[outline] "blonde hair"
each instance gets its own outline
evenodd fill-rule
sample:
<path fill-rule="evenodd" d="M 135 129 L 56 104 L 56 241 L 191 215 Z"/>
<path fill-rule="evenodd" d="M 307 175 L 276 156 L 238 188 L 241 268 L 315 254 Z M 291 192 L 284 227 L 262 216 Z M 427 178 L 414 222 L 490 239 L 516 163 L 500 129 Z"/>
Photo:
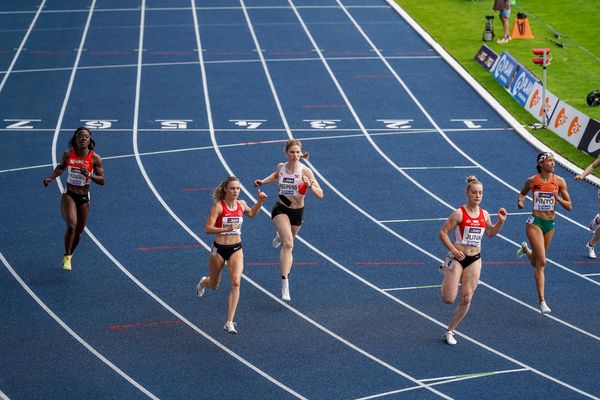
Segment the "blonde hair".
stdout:
<path fill-rule="evenodd" d="M 294 146 L 298 146 L 301 148 L 302 148 L 302 144 L 299 140 L 295 139 L 291 139 L 287 141 L 285 146 L 284 151 L 286 154 L 290 147 Z M 309 159 L 310 153 L 306 152 L 302 152 L 301 158 L 305 159 Z"/>
<path fill-rule="evenodd" d="M 213 200 L 215 203 L 224 200 L 226 194 L 226 190 L 229 183 L 235 181 L 239 182 L 238 178 L 233 176 L 229 176 L 220 183 L 213 191 Z"/>
<path fill-rule="evenodd" d="M 482 183 L 480 182 L 476 176 L 472 175 L 468 176 L 466 179 L 467 186 L 466 189 L 467 193 L 473 184 L 474 185 L 478 184 L 482 186 L 483 187 Z"/>

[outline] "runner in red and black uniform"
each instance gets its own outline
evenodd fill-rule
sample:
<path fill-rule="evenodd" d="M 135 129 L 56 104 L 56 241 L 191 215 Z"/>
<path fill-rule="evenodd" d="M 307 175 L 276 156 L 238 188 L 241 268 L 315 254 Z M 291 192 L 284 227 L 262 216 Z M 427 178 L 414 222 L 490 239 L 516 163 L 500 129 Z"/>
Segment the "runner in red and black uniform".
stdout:
<path fill-rule="evenodd" d="M 525 241 L 521 245 L 516 254 L 520 256 L 526 254 L 534 268 L 534 274 L 541 314 L 547 314 L 552 311 L 545 302 L 545 276 L 544 271 L 546 264 L 546 255 L 555 231 L 555 207 L 557 202 L 567 210 L 571 210 L 572 206 L 565 179 L 554 174 L 555 162 L 553 154 L 549 152 L 540 152 L 537 157 L 537 174 L 528 178 L 518 196 L 517 205 L 519 209 L 524 208 L 524 200 L 531 189 L 533 199 L 533 208 L 532 215 L 527 219 L 526 228 L 526 234 L 531 246 L 531 250 Z"/>
<path fill-rule="evenodd" d="M 454 211 L 446 221 L 439 232 L 439 238 L 449 251 L 441 268 L 444 274 L 444 278 L 441 287 L 441 296 L 444 303 L 453 304 L 457 296 L 459 284 L 461 284 L 461 296 L 450 323 L 444 334 L 444 340 L 450 345 L 455 345 L 454 331 L 469 310 L 471 300 L 478 283 L 481 271 L 481 243 L 484 235 L 491 237 L 499 233 L 507 217 L 507 211 L 503 208 L 498 209 L 498 220 L 497 224 L 492 224 L 489 213 L 480 207 L 483 195 L 483 186 L 475 176 L 468 176 L 466 188 L 467 203 Z M 449 234 L 453 229 L 455 238 L 454 243 L 449 239 Z"/>
<path fill-rule="evenodd" d="M 230 176 L 223 181 L 213 192 L 213 202 L 204 230 L 208 234 L 214 234 L 215 238 L 209 258 L 209 277 L 203 276 L 196 286 L 196 293 L 198 297 L 202 297 L 206 288 L 217 289 L 221 278 L 223 267 L 227 264 L 230 276 L 230 285 L 227 318 L 224 328 L 228 333 L 237 334 L 236 323 L 233 321 L 240 295 L 240 284 L 244 266 L 243 250 L 241 240 L 241 230 L 244 214 L 253 217 L 257 214 L 267 197 L 265 193 L 258 191 L 258 201 L 251 209 L 244 200 L 238 200 L 240 192 L 240 183 L 238 178 Z"/>
<path fill-rule="evenodd" d="M 288 277 L 292 267 L 293 259 L 292 252 L 295 238 L 299 231 L 303 222 L 304 212 L 304 197 L 310 190 L 317 199 L 323 199 L 323 191 L 316 180 L 311 169 L 301 163 L 300 158 L 308 159 L 309 154 L 302 151 L 302 143 L 298 140 L 292 139 L 287 141 L 284 150 L 288 159 L 287 163 L 279 163 L 275 171 L 263 179 L 256 179 L 253 185 L 258 186 L 278 181 L 278 200 L 273 208 L 271 217 L 276 230 L 276 235 L 273 241 L 273 247 L 281 247 L 279 258 L 282 281 L 281 287 L 282 299 L 287 301 L 291 300 L 289 289 L 289 281 Z"/>
<path fill-rule="evenodd" d="M 66 224 L 66 231 L 64 237 L 65 252 L 62 263 L 63 269 L 70 271 L 72 255 L 80 240 L 88 219 L 90 196 L 90 181 L 103 186 L 105 182 L 101 157 L 93 151 L 95 144 L 90 129 L 82 127 L 75 131 L 69 143 L 71 150 L 64 152 L 61 162 L 43 182 L 46 187 L 66 169 L 68 174 L 65 194 L 61 198 L 61 212 Z"/>

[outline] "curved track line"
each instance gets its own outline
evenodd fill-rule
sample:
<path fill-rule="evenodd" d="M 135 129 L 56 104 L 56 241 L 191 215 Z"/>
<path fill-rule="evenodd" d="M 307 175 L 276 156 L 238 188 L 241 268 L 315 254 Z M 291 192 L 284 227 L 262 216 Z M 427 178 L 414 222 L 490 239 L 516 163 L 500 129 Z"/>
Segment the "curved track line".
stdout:
<path fill-rule="evenodd" d="M 183 222 L 170 209 L 158 194 L 155 187 L 150 181 L 140 158 L 138 150 L 138 128 L 142 67 L 144 31 L 145 11 L 145 0 L 142 0 L 141 11 L 140 32 L 138 54 L 138 64 L 136 80 L 136 87 L 133 124 L 133 145 L 136 161 L 141 173 L 152 191 L 169 213 L 180 225 L 184 226 Z M 138 280 L 128 272 L 126 273 L 133 281 L 164 307 L 219 348 L 261 376 L 281 389 L 300 399 L 306 398 L 295 391 L 277 380 L 222 344 L 189 321 L 149 290 Z M 209 246 L 197 237 L 198 242 L 208 250 L 210 250 Z M 194 236 L 193 231 L 186 226 L 185 228 L 188 233 Z"/>
<path fill-rule="evenodd" d="M 231 350 L 203 331 L 171 307 L 145 286 L 126 269 L 102 244 L 86 226 L 85 231 L 92 240 L 103 253 L 133 282 L 157 302 L 191 328 L 200 334 L 206 339 L 249 368 L 289 393 L 300 399 L 305 399 L 304 397 L 283 385 L 259 369 Z M 56 145 L 60 129 L 68 103 L 81 53 L 95 4 L 95 0 L 89 11 L 87 24 L 78 51 L 77 57 L 72 72 L 55 131 L 52 144 L 52 152 L 53 166 L 57 166 Z M 136 102 L 135 106 L 136 116 L 134 122 L 137 126 L 137 111 L 139 107 L 139 89 L 140 77 L 138 76 L 136 83 Z M 144 11 L 145 0 L 143 0 L 142 12 L 140 30 L 140 49 L 142 48 L 143 38 L 143 31 Z M 62 193 L 63 187 L 59 177 L 56 181 L 60 192 Z M 139 51 L 138 56 L 140 60 L 143 52 Z"/>
<path fill-rule="evenodd" d="M 518 194 L 519 191 L 498 177 L 467 154 L 451 140 L 448 137 L 444 131 L 440 128 L 432 117 L 381 53 L 377 47 L 369 38 L 339 0 L 336 0 L 340 7 L 355 26 L 357 30 L 364 38 L 405 91 L 440 135 L 446 142 L 466 159 L 475 165 L 495 180 Z M 346 101 L 348 106 L 368 141 L 381 156 L 395 169 L 421 189 L 441 203 L 454 210 L 455 208 L 442 200 L 431 192 L 425 188 L 407 174 L 385 154 L 373 140 L 364 126 L 344 93 L 340 92 Z M 600 286 L 600 283 L 573 270 L 547 257 L 547 261 L 570 273 L 595 285 Z M 556 214 L 587 231 L 588 228 L 576 221 L 557 212 Z M 520 247 L 518 243 L 507 238 L 506 236 L 498 235 L 502 239 L 511 243 L 517 247 Z M 327 64 L 327 68 L 340 91 L 342 90 L 333 73 Z M 326 64 L 325 60 L 321 61 Z M 530 196 L 526 197 L 531 200 Z"/>
<path fill-rule="evenodd" d="M 532 135 L 488 92 L 451 56 L 407 13 L 393 0 L 385 0 L 390 6 L 395 11 L 411 26 L 413 30 L 419 34 L 424 40 L 428 44 L 483 98 L 491 107 L 495 109 L 498 113 L 509 125 L 513 127 L 526 142 L 539 151 L 553 151 L 551 149 Z M 583 170 L 558 154 L 555 154 L 555 159 L 564 167 L 569 170 L 574 174 L 580 174 Z M 596 186 L 600 186 L 600 178 L 593 176 L 589 176 L 585 179 Z"/>
<path fill-rule="evenodd" d="M 38 7 L 38 9 L 26 33 L 21 42 L 19 47 L 16 52 L 0 84 L 0 91 L 1 93 L 8 78 L 13 70 L 15 64 L 20 55 L 23 48 L 28 39 L 31 32 L 36 23 L 39 16 L 45 6 L 46 0 L 43 0 Z"/>
<path fill-rule="evenodd" d="M 0 259 L 6 268 L 14 278 L 38 305 L 70 335 L 91 353 L 113 370 L 128 382 L 147 396 L 152 399 L 160 399 L 153 394 L 123 371 L 89 344 L 82 338 L 51 310 L 35 293 L 23 280 L 12 267 L 0 251 Z"/>
<path fill-rule="evenodd" d="M 310 248 L 324 257 L 338 267 L 351 275 L 360 281 L 378 291 L 385 296 L 401 304 L 420 315 L 441 326 L 445 327 L 445 325 L 426 314 L 394 297 L 341 265 L 298 236 L 297 238 Z M 478 341 L 463 334 L 460 335 L 464 337 L 476 344 L 502 357 L 530 370 L 543 377 L 579 393 L 592 398 L 597 398 L 580 389 L 531 367 Z M 324 58 L 320 50 L 306 26 L 302 18 L 291 0 L 287 0 L 301 24 L 313 46 L 335 83 L 338 89 L 355 116 L 360 127 L 364 130 L 364 127 L 358 118 L 346 96 Z M 258 52 L 262 64 L 269 81 L 278 109 L 282 112 L 281 106 L 263 58 L 261 52 Z M 425 254 L 429 255 L 435 259 L 442 261 L 394 232 L 393 234 Z M 289 136 L 291 136 L 285 115 L 281 114 L 282 119 Z M 251 24 L 249 22 L 249 26 L 254 39 L 256 48 L 260 48 L 259 44 L 256 40 Z M 256 201 L 252 195 L 242 186 L 243 191 L 254 201 Z M 353 206 L 366 216 L 372 217 L 355 205 Z M 342 195 L 337 191 L 325 180 L 324 180 L 337 194 Z M 373 217 L 374 222 L 380 224 Z M 384 229 L 389 230 L 389 228 L 382 226 Z"/>

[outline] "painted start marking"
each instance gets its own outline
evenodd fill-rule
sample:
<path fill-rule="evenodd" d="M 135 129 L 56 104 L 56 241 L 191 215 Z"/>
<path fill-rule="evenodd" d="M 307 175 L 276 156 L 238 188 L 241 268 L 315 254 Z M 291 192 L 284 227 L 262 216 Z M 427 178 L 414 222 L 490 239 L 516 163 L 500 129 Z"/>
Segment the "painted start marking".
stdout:
<path fill-rule="evenodd" d="M 148 327 L 162 325 L 172 325 L 181 324 L 184 322 L 180 320 L 171 320 L 169 321 L 159 321 L 139 323 L 116 325 L 109 326 L 109 330 L 113 331 L 124 330 L 129 328 Z"/>

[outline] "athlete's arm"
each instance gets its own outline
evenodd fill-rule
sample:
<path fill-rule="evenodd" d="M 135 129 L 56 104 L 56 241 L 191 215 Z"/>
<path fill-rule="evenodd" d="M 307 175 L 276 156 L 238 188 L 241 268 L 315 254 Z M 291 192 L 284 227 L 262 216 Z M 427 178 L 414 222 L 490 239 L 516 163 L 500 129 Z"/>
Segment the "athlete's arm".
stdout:
<path fill-rule="evenodd" d="M 486 228 L 485 233 L 487 237 L 492 237 L 498 234 L 502 228 L 505 222 L 507 215 L 507 211 L 503 208 L 498 209 L 498 220 L 495 225 L 491 223 L 491 219 L 488 212 L 485 210 L 486 220 Z"/>
<path fill-rule="evenodd" d="M 567 190 L 567 185 L 566 180 L 561 177 L 557 177 L 558 183 L 558 189 L 556 193 L 553 193 L 556 200 L 569 212 L 572 208 L 572 203 L 570 199 L 570 196 Z"/>
<path fill-rule="evenodd" d="M 524 200 L 526 197 L 530 189 L 533 182 L 533 177 L 528 177 L 530 178 L 527 178 L 522 189 L 518 195 L 517 207 L 520 209 L 524 208 Z"/>
<path fill-rule="evenodd" d="M 450 239 L 449 234 L 460 222 L 462 218 L 462 213 L 459 208 L 452 213 L 444 223 L 441 228 L 439 232 L 439 238 L 444 245 L 452 254 L 459 261 L 464 259 L 465 255 L 464 253 L 456 248 Z"/>
<path fill-rule="evenodd" d="M 257 187 L 270 183 L 278 181 L 278 176 L 279 172 L 283 166 L 283 163 L 279 163 L 281 164 L 278 164 L 275 171 L 266 177 L 262 179 L 256 179 L 254 182 L 254 186 Z"/>
<path fill-rule="evenodd" d="M 575 176 L 576 181 L 577 180 L 582 180 L 587 176 L 592 173 L 592 171 L 600 166 L 600 154 L 591 164 L 586 167 L 584 171 L 580 174 Z"/>
<path fill-rule="evenodd" d="M 218 234 L 230 231 L 232 231 L 236 228 L 233 224 L 226 227 L 217 227 L 215 226 L 217 218 L 221 213 L 223 209 L 221 203 L 217 202 L 212 206 L 204 228 L 205 233 L 210 234 Z"/>
<path fill-rule="evenodd" d="M 305 167 L 303 170 L 303 178 L 302 176 L 303 181 L 307 183 L 309 188 L 312 192 L 315 197 L 319 199 L 322 199 L 324 195 L 324 191 L 316 180 L 313 173 L 310 169 Z"/>
<path fill-rule="evenodd" d="M 89 174 L 86 177 L 88 177 L 97 184 L 101 185 L 105 185 L 105 178 L 103 172 L 103 166 L 101 157 L 94 152 L 93 159 L 93 174 L 88 173 L 86 169 L 85 172 Z"/>
<path fill-rule="evenodd" d="M 62 172 L 66 169 L 67 165 L 67 161 L 69 156 L 68 152 L 64 152 L 61 161 L 56 167 L 53 171 L 43 182 L 45 186 L 48 186 L 51 181 L 62 174 Z"/>
<path fill-rule="evenodd" d="M 250 217 L 252 218 L 258 214 L 262 205 L 267 198 L 268 197 L 264 192 L 260 191 L 258 193 L 258 201 L 254 204 L 252 208 L 249 207 L 245 201 L 241 200 L 242 205 L 244 209 L 244 213 Z"/>

